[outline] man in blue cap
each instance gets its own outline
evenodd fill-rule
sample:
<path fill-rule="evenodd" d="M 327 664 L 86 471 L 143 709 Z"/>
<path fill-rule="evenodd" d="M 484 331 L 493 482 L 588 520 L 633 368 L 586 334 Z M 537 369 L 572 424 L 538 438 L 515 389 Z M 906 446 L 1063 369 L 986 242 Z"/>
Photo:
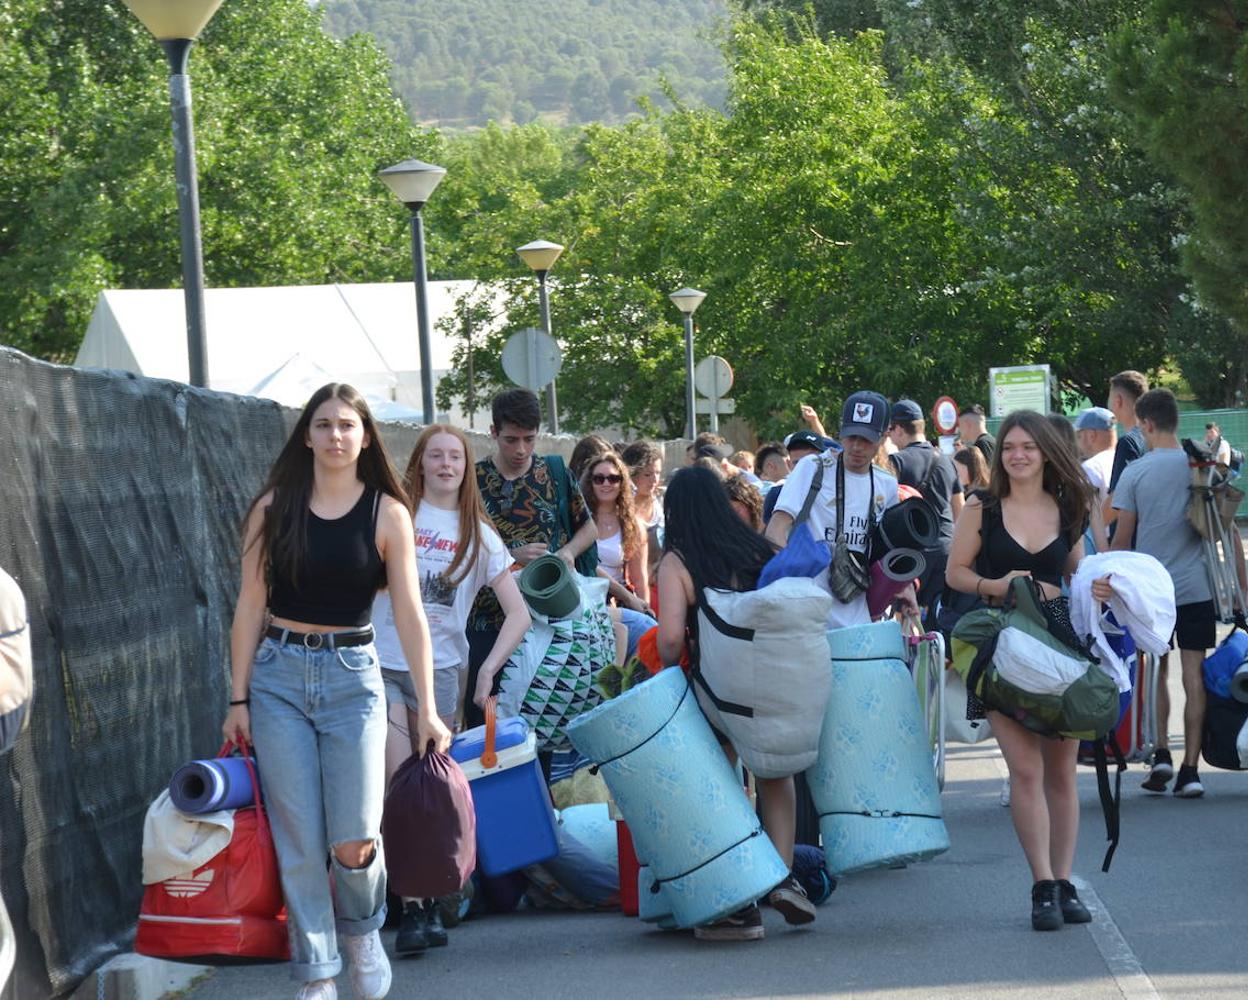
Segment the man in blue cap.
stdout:
<path fill-rule="evenodd" d="M 940 531 L 939 551 L 927 553 L 927 570 L 920 580 L 919 600 L 926 612 L 944 588 L 944 568 L 953 536 L 954 523 L 963 505 L 962 487 L 952 460 L 938 451 L 926 440 L 924 413 L 917 403 L 908 399 L 900 399 L 891 407 L 889 437 L 899 450 L 889 457 L 900 484 L 916 488 L 938 516 Z"/>
<path fill-rule="evenodd" d="M 808 456 L 797 462 L 782 488 L 765 535 L 776 544 L 784 546 L 793 527 L 807 522 L 817 538 L 824 540 L 833 555 L 833 568 L 816 581 L 834 596 L 828 628 L 868 623 L 872 620 L 866 604 L 867 560 L 870 536 L 884 511 L 898 502 L 897 478 L 872 464 L 879 444 L 889 425 L 889 402 L 876 392 L 861 391 L 851 394 L 843 404 L 840 430 L 841 452 L 828 451 Z M 906 590 L 900 600 L 917 610 L 912 590 Z M 832 583 L 838 576 L 842 585 Z"/>
<path fill-rule="evenodd" d="M 1103 513 L 1103 507 L 1108 497 L 1117 441 L 1116 424 L 1113 412 L 1104 407 L 1092 407 L 1081 412 L 1074 423 L 1083 468 L 1091 484 L 1096 491 L 1096 497 L 1091 514 L 1089 529 L 1097 553 L 1108 549 L 1108 539 Z"/>

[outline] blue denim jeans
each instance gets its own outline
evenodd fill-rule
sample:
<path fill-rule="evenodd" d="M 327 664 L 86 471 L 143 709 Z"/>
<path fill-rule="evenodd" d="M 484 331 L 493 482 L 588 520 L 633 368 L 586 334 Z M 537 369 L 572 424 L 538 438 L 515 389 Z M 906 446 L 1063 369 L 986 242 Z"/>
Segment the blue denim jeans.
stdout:
<path fill-rule="evenodd" d="M 264 799 L 272 830 L 286 903 L 292 950 L 292 977 L 303 982 L 334 977 L 342 969 L 336 934 L 362 935 L 382 926 L 385 918 L 386 879 L 380 832 L 384 792 L 386 701 L 378 658 L 373 645 L 314 650 L 266 638 L 256 652 L 250 688 L 251 727 Z M 370 840 L 376 842 L 376 855 L 365 868 L 346 869 L 331 852 L 334 845 Z"/>
<path fill-rule="evenodd" d="M 620 619 L 628 631 L 628 646 L 626 656 L 631 657 L 635 655 L 641 638 L 647 631 L 657 625 L 657 620 L 645 613 L 623 608 L 620 611 Z"/>

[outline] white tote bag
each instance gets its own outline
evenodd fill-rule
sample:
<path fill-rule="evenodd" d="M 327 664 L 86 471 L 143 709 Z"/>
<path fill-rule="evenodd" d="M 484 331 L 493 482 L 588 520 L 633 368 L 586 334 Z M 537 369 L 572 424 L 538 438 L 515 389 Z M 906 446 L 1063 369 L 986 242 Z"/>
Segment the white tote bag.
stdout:
<path fill-rule="evenodd" d="M 945 672 L 945 741 L 951 743 L 976 744 L 992 737 L 991 727 L 986 719 L 970 720 L 966 719 L 967 691 L 964 680 L 956 671 L 948 669 Z"/>

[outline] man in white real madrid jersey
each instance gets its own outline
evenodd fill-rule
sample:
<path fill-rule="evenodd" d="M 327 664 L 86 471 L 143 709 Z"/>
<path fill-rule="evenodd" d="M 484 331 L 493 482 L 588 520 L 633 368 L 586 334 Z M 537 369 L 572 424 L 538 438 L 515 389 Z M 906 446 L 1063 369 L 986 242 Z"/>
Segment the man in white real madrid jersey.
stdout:
<path fill-rule="evenodd" d="M 885 510 L 898 503 L 898 482 L 892 473 L 872 464 L 880 441 L 889 426 L 889 404 L 881 394 L 861 390 L 850 395 L 843 405 L 840 434 L 843 451 L 809 455 L 798 462 L 786 480 L 766 532 L 768 538 L 783 547 L 795 523 L 805 520 L 817 538 L 825 540 L 834 561 L 831 573 L 822 574 L 816 581 L 834 596 L 828 628 L 870 623 L 864 588 L 834 586 L 838 560 L 850 566 L 850 572 L 839 574 L 843 582 L 846 576 L 865 575 L 871 533 Z M 900 595 L 899 602 L 917 613 L 912 586 Z"/>

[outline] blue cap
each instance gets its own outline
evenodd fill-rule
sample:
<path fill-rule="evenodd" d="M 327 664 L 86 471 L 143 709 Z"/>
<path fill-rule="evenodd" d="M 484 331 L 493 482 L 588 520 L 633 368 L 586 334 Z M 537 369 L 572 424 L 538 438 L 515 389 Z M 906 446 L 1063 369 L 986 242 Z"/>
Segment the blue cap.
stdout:
<path fill-rule="evenodd" d="M 1111 411 L 1102 407 L 1092 407 L 1081 412 L 1074 422 L 1075 431 L 1088 430 L 1111 430 L 1115 425 L 1115 418 Z"/>
<path fill-rule="evenodd" d="M 881 394 L 868 391 L 860 391 L 852 394 L 846 399 L 842 411 L 840 434 L 842 440 L 848 436 L 858 436 L 877 443 L 889 427 L 889 406 L 887 401 Z"/>
<path fill-rule="evenodd" d="M 923 411 L 916 402 L 908 399 L 901 399 L 894 403 L 891 409 L 891 420 L 895 422 L 904 421 L 909 422 L 924 420 Z"/>

